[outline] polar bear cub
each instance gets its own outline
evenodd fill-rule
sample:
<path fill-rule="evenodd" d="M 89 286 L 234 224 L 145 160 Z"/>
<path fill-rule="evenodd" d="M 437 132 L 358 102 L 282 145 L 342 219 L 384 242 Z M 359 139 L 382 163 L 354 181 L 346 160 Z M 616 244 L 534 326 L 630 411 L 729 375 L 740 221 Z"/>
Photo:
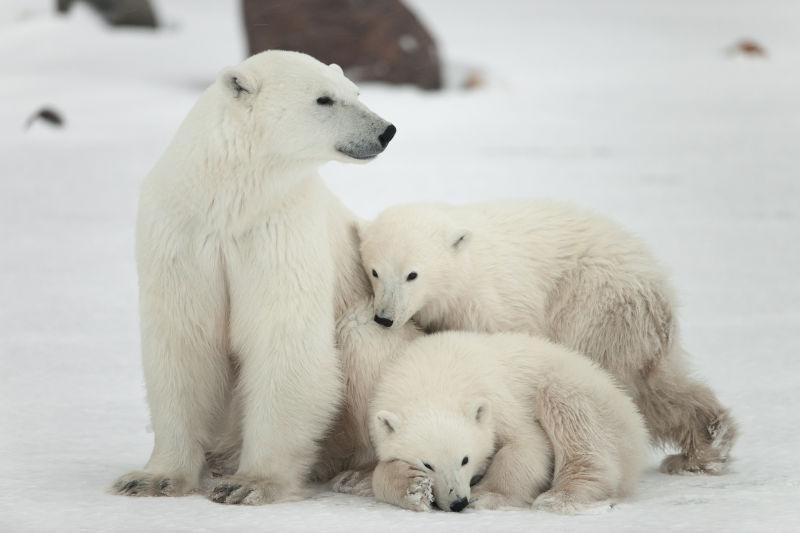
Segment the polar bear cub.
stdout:
<path fill-rule="evenodd" d="M 648 438 L 644 423 L 632 401 L 616 385 L 610 375 L 583 356 L 548 341 L 521 334 L 484 334 L 460 332 L 445 332 L 415 339 L 383 372 L 371 404 L 371 432 L 380 463 L 372 481 L 377 498 L 421 511 L 433 501 L 442 510 L 461 511 L 469 504 L 477 508 L 530 505 L 555 512 L 573 512 L 588 504 L 628 494 L 636 485 L 647 454 Z M 389 463 L 400 463 L 405 474 L 399 484 Z M 471 489 L 471 481 L 481 475 L 482 479 Z"/>
<path fill-rule="evenodd" d="M 672 473 L 684 471 L 718 473 L 724 469 L 737 431 L 734 422 L 709 387 L 691 378 L 683 363 L 685 354 L 681 345 L 672 290 L 663 272 L 643 244 L 607 219 L 567 205 L 542 201 L 510 201 L 458 206 L 419 204 L 391 207 L 360 228 L 362 262 L 373 283 L 375 322 L 389 328 L 399 328 L 411 318 L 426 331 L 461 330 L 484 332 L 521 332 L 543 336 L 588 356 L 615 376 L 636 401 L 656 442 L 680 447 L 680 453 L 665 458 L 661 470 Z"/>

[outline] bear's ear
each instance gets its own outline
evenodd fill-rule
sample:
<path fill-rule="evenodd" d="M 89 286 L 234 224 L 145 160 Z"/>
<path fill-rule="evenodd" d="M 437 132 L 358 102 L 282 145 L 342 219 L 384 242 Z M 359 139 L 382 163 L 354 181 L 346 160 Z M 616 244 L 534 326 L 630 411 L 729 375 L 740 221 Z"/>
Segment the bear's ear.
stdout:
<path fill-rule="evenodd" d="M 380 428 L 388 435 L 395 433 L 399 428 L 400 421 L 397 415 L 388 411 L 382 410 L 377 413 L 376 416 Z"/>
<path fill-rule="evenodd" d="M 474 400 L 469 403 L 466 410 L 467 416 L 476 421 L 479 425 L 483 425 L 489 421 L 491 414 L 490 402 L 484 398 L 480 398 Z"/>
<path fill-rule="evenodd" d="M 235 99 L 243 99 L 251 97 L 255 95 L 258 89 L 258 85 L 250 74 L 246 73 L 243 69 L 235 67 L 228 67 L 220 74 L 220 81 L 224 89 Z"/>
<path fill-rule="evenodd" d="M 459 251 L 464 248 L 471 238 L 471 231 L 466 229 L 461 228 L 450 232 L 449 239 L 449 244 L 453 251 Z"/>
<path fill-rule="evenodd" d="M 329 64 L 329 68 L 335 72 L 340 75 L 344 75 L 342 68 L 337 64 L 333 63 Z"/>

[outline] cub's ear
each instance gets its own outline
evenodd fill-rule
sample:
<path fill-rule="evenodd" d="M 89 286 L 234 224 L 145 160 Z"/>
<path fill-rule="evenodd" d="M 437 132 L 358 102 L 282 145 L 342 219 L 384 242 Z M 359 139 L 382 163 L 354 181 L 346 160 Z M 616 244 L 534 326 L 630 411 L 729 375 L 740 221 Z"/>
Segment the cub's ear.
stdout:
<path fill-rule="evenodd" d="M 253 77 L 242 69 L 238 67 L 228 67 L 220 74 L 220 82 L 225 90 L 234 98 L 239 99 L 243 99 L 252 97 L 258 92 L 258 85 Z"/>
<path fill-rule="evenodd" d="M 386 435 L 390 435 L 394 433 L 399 429 L 400 421 L 397 415 L 388 411 L 382 410 L 377 413 L 376 417 L 379 427 L 384 431 Z"/>
<path fill-rule="evenodd" d="M 342 68 L 337 64 L 333 63 L 329 64 L 329 68 L 340 75 L 344 75 Z"/>
<path fill-rule="evenodd" d="M 461 228 L 463 229 L 458 229 L 451 232 L 450 233 L 448 242 L 451 248 L 455 251 L 459 251 L 464 248 L 471 239 L 472 234 L 470 230 L 465 229 Z"/>
<path fill-rule="evenodd" d="M 469 403 L 466 409 L 467 416 L 474 420 L 479 424 L 482 425 L 488 422 L 491 416 L 491 410 L 489 401 L 484 398 L 479 398 Z"/>

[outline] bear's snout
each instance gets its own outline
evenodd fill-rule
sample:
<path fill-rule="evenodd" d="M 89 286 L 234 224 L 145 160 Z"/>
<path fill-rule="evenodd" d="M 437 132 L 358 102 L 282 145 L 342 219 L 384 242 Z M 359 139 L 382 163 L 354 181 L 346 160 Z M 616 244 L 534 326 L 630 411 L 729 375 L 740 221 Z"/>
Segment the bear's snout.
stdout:
<path fill-rule="evenodd" d="M 469 503 L 467 497 L 463 497 L 455 501 L 450 504 L 450 510 L 454 512 L 461 512 L 465 508 L 466 508 Z"/>
<path fill-rule="evenodd" d="M 394 136 L 397 130 L 394 125 L 390 124 L 378 138 L 380 143 L 381 147 L 385 149 Z"/>
<path fill-rule="evenodd" d="M 393 324 L 393 320 L 391 319 L 382 317 L 376 314 L 374 317 L 374 321 L 379 324 L 383 326 L 388 328 L 392 326 Z"/>

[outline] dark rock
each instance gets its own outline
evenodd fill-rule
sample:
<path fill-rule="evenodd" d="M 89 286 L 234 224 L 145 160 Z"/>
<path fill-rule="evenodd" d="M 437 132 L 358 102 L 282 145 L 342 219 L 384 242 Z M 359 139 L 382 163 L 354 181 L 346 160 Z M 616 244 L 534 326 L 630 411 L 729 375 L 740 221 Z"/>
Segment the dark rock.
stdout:
<path fill-rule="evenodd" d="M 35 122 L 40 121 L 54 127 L 64 127 L 65 121 L 61 113 L 50 107 L 42 107 L 28 118 L 26 122 L 26 129 L 31 127 Z"/>
<path fill-rule="evenodd" d="M 293 50 L 310 54 L 325 63 L 335 63 L 341 66 L 351 78 L 357 81 L 381 81 L 396 84 L 413 84 L 425 89 L 440 89 L 442 84 L 441 67 L 437 47 L 431 35 L 411 11 L 399 0 L 243 0 L 244 18 L 250 53 L 254 54 L 269 49 Z"/>
<path fill-rule="evenodd" d="M 57 0 L 57 11 L 61 13 L 67 13 L 76 2 L 81 1 L 92 6 L 104 19 L 107 23 L 113 26 L 130 26 L 156 28 L 158 24 L 155 13 L 148 0 Z"/>

